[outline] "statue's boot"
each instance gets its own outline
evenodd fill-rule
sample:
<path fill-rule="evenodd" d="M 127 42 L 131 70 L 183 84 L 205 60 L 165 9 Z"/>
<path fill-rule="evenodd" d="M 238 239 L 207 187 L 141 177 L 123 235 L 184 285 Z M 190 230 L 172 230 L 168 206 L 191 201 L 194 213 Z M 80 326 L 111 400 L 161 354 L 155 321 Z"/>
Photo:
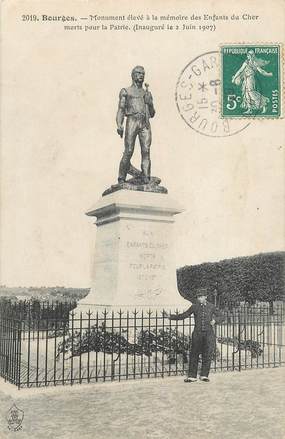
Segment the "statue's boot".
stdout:
<path fill-rule="evenodd" d="M 128 171 L 130 165 L 124 157 L 123 157 L 120 162 L 119 169 L 118 182 L 119 184 L 125 182 Z"/>
<path fill-rule="evenodd" d="M 149 163 L 147 167 L 147 173 L 146 177 L 145 177 L 143 172 L 138 169 L 130 163 L 130 165 L 127 174 L 129 174 L 134 178 L 132 178 L 126 181 L 129 183 L 138 184 L 146 184 L 150 183 L 158 185 L 161 183 L 161 179 L 157 177 L 153 176 L 150 175 L 150 164 L 151 164 L 149 159 Z"/>
<path fill-rule="evenodd" d="M 146 184 L 150 183 L 151 173 L 151 163 L 150 159 L 145 159 L 145 157 L 142 161 L 141 170 L 142 168 L 142 175 L 143 183 Z"/>

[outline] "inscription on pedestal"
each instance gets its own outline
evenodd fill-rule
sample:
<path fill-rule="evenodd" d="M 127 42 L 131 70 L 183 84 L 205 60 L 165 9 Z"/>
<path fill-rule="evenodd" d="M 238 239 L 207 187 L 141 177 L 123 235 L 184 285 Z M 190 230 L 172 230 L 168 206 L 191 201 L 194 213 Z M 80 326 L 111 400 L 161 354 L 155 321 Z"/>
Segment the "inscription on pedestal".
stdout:
<path fill-rule="evenodd" d="M 134 294 L 138 297 L 153 297 L 161 295 L 166 287 L 165 282 L 161 286 L 162 279 L 165 279 L 167 267 L 167 259 L 166 255 L 169 250 L 169 244 L 161 239 L 161 233 L 159 233 L 154 230 L 141 230 L 136 240 L 132 240 L 128 239 L 125 244 L 126 251 L 128 251 L 131 262 L 129 262 L 128 267 L 132 275 L 134 283 Z"/>
<path fill-rule="evenodd" d="M 174 215 L 181 212 L 181 208 L 176 205 L 167 195 L 140 193 L 123 190 L 105 197 L 90 211 L 90 215 L 97 217 L 97 231 L 92 280 L 92 289 L 88 300 L 100 305 L 109 304 L 113 306 L 162 307 L 183 302 L 177 290 L 176 271 L 173 256 L 173 231 Z"/>

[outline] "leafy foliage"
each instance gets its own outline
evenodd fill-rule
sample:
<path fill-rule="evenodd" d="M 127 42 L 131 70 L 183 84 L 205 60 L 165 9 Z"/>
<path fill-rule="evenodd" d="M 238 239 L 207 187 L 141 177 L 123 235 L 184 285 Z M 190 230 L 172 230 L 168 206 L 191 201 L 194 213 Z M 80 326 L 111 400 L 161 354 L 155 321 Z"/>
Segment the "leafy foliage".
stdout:
<path fill-rule="evenodd" d="M 185 266 L 177 270 L 178 288 L 182 296 L 191 301 L 195 301 L 195 291 L 199 288 L 203 287 L 208 289 L 209 296 L 209 300 L 214 302 L 216 296 L 218 304 L 222 307 L 230 303 L 244 301 L 250 304 L 254 304 L 256 300 L 266 302 L 270 302 L 284 298 L 285 282 L 285 252 L 277 252 L 273 253 L 265 253 L 247 257 L 242 257 L 224 260 L 214 263 L 205 263 L 193 266 Z"/>
<path fill-rule="evenodd" d="M 130 355 L 145 355 L 149 357 L 154 353 L 159 352 L 166 355 L 170 363 L 175 363 L 178 355 L 182 356 L 184 363 L 188 361 L 188 355 L 191 348 L 191 337 L 186 335 L 174 328 L 158 329 L 157 333 L 149 330 L 140 330 L 137 335 L 136 339 L 133 343 L 127 340 L 122 334 L 108 330 L 103 322 L 100 327 L 92 326 L 89 333 L 85 332 L 81 337 L 79 332 L 75 331 L 73 335 L 69 335 L 66 339 L 58 344 L 57 355 L 58 359 L 61 353 L 69 354 L 69 357 L 74 357 L 89 352 L 103 352 L 106 354 L 117 354 L 117 358 L 122 354 L 128 353 Z M 217 348 L 212 358 L 219 357 L 219 352 Z"/>
<path fill-rule="evenodd" d="M 181 354 L 185 357 L 191 346 L 191 338 L 178 331 L 177 328 L 163 330 L 162 328 L 158 329 L 157 333 L 148 329 L 139 331 L 133 343 L 128 341 L 126 337 L 118 332 L 112 332 L 106 328 L 104 322 L 98 327 L 94 326 L 80 337 L 80 333 L 76 330 L 73 335 L 68 336 L 65 340 L 59 343 L 57 353 L 57 357 L 62 353 L 68 353 L 72 356 L 78 356 L 84 353 L 91 352 L 104 352 L 108 354 L 120 354 L 127 353 L 131 355 L 143 355 L 150 356 L 156 352 L 162 352 L 167 355 L 173 354 Z"/>
<path fill-rule="evenodd" d="M 231 345 L 235 348 L 237 352 L 241 350 L 247 350 L 251 352 L 252 358 L 255 358 L 262 355 L 263 351 L 259 342 L 252 340 L 240 340 L 239 341 L 237 337 L 230 338 L 232 337 L 219 337 L 218 336 L 217 341 L 223 344 Z"/>
<path fill-rule="evenodd" d="M 51 329 L 56 327 L 57 328 L 68 325 L 70 311 L 76 307 L 77 303 L 76 301 L 70 302 L 54 302 L 56 303 L 43 302 L 38 299 L 34 298 L 27 301 L 15 301 L 11 298 L 3 298 L 0 301 L 0 316 L 16 319 L 22 323 L 22 329 L 25 330 Z"/>
<path fill-rule="evenodd" d="M 36 299 L 40 301 L 60 301 L 62 302 L 74 300 L 79 300 L 86 296 L 90 289 L 88 288 L 74 288 L 58 286 L 52 287 L 20 287 L 9 287 L 5 285 L 0 285 L 0 302 L 3 297 L 9 298 L 13 298 L 15 300 Z"/>

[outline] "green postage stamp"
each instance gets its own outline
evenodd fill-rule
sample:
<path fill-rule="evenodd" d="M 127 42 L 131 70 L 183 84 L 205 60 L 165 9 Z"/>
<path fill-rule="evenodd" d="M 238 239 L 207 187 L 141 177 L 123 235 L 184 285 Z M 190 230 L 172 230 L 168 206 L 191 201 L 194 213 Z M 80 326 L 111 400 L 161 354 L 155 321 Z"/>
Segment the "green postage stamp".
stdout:
<path fill-rule="evenodd" d="M 229 45 L 221 45 L 221 116 L 224 118 L 277 118 L 281 117 L 282 93 L 281 64 L 281 46 L 277 44 L 249 44 Z"/>

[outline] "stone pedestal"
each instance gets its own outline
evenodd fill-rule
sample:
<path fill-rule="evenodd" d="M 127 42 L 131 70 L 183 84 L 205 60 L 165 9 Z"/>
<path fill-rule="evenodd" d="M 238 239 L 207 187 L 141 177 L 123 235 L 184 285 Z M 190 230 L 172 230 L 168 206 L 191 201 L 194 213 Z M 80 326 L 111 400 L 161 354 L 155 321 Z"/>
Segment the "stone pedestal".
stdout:
<path fill-rule="evenodd" d="M 97 228 L 95 251 L 92 270 L 92 281 L 91 290 L 87 297 L 79 302 L 76 312 L 92 310 L 100 311 L 106 308 L 112 310 L 163 310 L 185 310 L 190 304 L 180 294 L 177 289 L 176 268 L 174 257 L 174 242 L 173 231 L 175 215 L 181 213 L 183 209 L 166 194 L 121 190 L 102 197 L 96 205 L 86 213 L 89 216 L 97 218 L 96 224 Z"/>

